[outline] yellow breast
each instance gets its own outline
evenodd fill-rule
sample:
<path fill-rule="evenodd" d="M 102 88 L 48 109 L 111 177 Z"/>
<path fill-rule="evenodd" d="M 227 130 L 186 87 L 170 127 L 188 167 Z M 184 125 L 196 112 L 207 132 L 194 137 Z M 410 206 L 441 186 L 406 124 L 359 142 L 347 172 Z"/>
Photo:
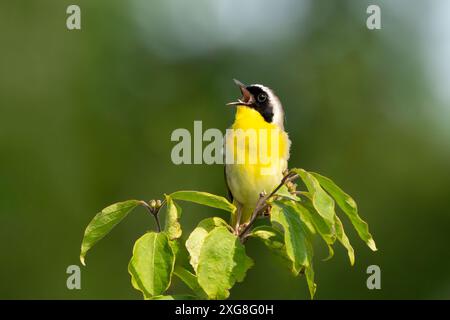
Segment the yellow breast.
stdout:
<path fill-rule="evenodd" d="M 287 161 L 289 157 L 289 153 L 290 141 L 286 132 L 274 124 L 266 122 L 259 112 L 248 107 L 242 106 L 238 106 L 235 121 L 227 135 L 226 140 L 226 154 L 229 156 L 231 152 L 233 156 L 233 161 L 228 161 L 226 167 L 227 181 L 234 198 L 246 207 L 253 207 L 262 191 L 270 192 L 278 185 L 282 178 L 282 173 L 287 167 Z"/>
<path fill-rule="evenodd" d="M 256 162 L 261 165 L 268 163 L 264 157 L 265 152 L 269 158 L 275 152 L 277 157 L 288 160 L 289 156 L 290 141 L 286 132 L 275 124 L 266 122 L 259 112 L 251 108 L 243 106 L 238 106 L 236 114 L 235 121 L 232 126 L 233 131 L 227 136 L 227 143 L 233 144 L 234 155 L 239 154 L 239 151 L 244 153 L 247 158 L 256 152 Z M 238 142 L 243 142 L 240 146 Z M 247 165 L 250 162 L 246 161 Z M 255 139 L 255 141 L 250 140 Z"/>

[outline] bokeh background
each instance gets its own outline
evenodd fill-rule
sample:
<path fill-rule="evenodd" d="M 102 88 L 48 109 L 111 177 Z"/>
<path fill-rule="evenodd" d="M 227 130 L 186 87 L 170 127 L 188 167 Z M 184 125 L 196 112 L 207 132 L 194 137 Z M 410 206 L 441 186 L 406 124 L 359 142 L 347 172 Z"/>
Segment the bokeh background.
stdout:
<path fill-rule="evenodd" d="M 0 299 L 141 299 L 141 295 L 131 287 L 127 267 L 134 241 L 147 230 L 155 228 L 152 218 L 141 208 L 134 212 L 87 255 L 87 267 L 82 269 L 82 289 L 70 291 L 66 288 L 66 267 L 77 263 L 84 228 L 96 212 L 110 203 L 132 198 L 149 200 L 178 189 L 196 189 L 225 195 L 222 165 L 172 165 L 170 132 L 177 128 L 193 128 L 193 120 L 202 120 L 204 128 L 227 128 L 233 120 L 233 110 L 223 105 L 239 96 L 232 77 L 247 83 L 263 83 L 275 89 L 287 110 L 287 129 L 293 142 L 290 165 L 322 173 L 332 178 L 357 200 L 362 217 L 368 221 L 380 251 L 371 253 L 344 219 L 356 253 L 356 266 L 350 267 L 345 251 L 338 246 L 333 260 L 322 262 L 327 250 L 318 242 L 316 255 L 317 299 L 402 299 L 450 299 L 450 4 L 447 0 L 418 1 L 301 1 L 293 0 L 271 1 L 205 0 L 55 1 L 36 1 L 1 1 L 0 11 Z M 304 278 L 295 278 L 257 241 L 248 241 L 247 252 L 257 262 L 243 283 L 236 285 L 230 298 L 308 299 Z M 222 212 L 184 203 L 183 221 L 185 237 L 202 218 L 217 215 L 227 218 Z M 66 7 L 78 3 L 82 12 L 82 31 L 66 30 Z M 379 4 L 382 11 L 382 30 L 371 31 L 366 28 L 367 5 Z M 373 263 L 381 267 L 382 290 L 366 289 L 366 268 Z M 185 289 L 175 281 L 176 291 Z"/>

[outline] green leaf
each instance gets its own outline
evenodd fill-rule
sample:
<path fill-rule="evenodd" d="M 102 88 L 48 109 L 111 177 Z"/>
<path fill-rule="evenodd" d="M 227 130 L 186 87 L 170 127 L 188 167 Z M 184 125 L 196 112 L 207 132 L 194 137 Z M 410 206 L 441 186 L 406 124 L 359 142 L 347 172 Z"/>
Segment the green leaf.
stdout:
<path fill-rule="evenodd" d="M 311 266 L 305 268 L 305 274 L 309 291 L 311 299 L 313 299 L 316 291 L 317 286 L 315 282 L 314 281 L 314 276 L 315 276 L 312 264 L 311 262 Z"/>
<path fill-rule="evenodd" d="M 280 196 L 284 198 L 297 201 L 301 201 L 301 199 L 297 196 L 290 193 L 286 185 L 284 185 L 280 187 L 280 188 L 276 193 L 276 195 Z"/>
<path fill-rule="evenodd" d="M 307 283 L 311 298 L 313 298 L 316 290 L 316 285 L 314 282 L 313 259 L 313 251 L 311 235 L 307 226 L 301 218 L 301 215 L 297 206 L 300 203 L 291 201 L 275 201 L 272 206 L 271 217 L 272 223 L 281 225 L 284 231 L 284 236 L 287 253 L 293 264 L 293 271 L 296 276 L 302 271 L 305 272 Z"/>
<path fill-rule="evenodd" d="M 191 267 L 189 261 L 189 254 L 185 246 L 181 244 L 180 239 L 176 239 L 169 242 L 171 246 L 175 256 L 175 261 L 174 274 L 188 286 L 198 297 L 203 298 L 207 298 L 206 293 L 202 290 L 198 284 L 197 277 L 191 271 Z"/>
<path fill-rule="evenodd" d="M 190 257 L 188 252 L 185 246 L 181 241 L 181 239 L 176 239 L 174 240 L 170 240 L 169 243 L 172 248 L 172 250 L 174 254 L 176 262 L 176 267 L 177 265 L 186 269 L 190 270 L 191 268 L 189 261 Z"/>
<path fill-rule="evenodd" d="M 204 240 L 200 255 L 197 271 L 198 281 L 200 285 L 207 294 L 210 299 L 226 299 L 229 295 L 229 291 L 236 282 L 242 282 L 248 269 L 253 265 L 253 261 L 246 255 L 244 246 L 241 244 L 240 240 L 225 227 L 221 226 L 216 228 L 210 232 Z"/>
<path fill-rule="evenodd" d="M 308 210 L 310 210 L 310 208 L 307 203 L 302 202 L 303 206 L 300 206 L 302 207 L 296 205 L 296 203 L 295 201 L 292 205 L 300 216 L 301 221 L 304 223 L 308 230 L 310 234 L 315 234 L 317 233 L 316 228 L 313 223 L 311 218 L 305 214 L 304 210 L 302 210 L 303 207 L 307 207 L 306 213 L 310 214 L 309 213 Z M 316 210 L 313 207 L 311 212 Z"/>
<path fill-rule="evenodd" d="M 199 259 L 201 248 L 206 237 L 215 227 L 224 226 L 231 230 L 231 228 L 223 219 L 216 217 L 212 217 L 214 218 L 209 218 L 202 220 L 190 235 L 186 242 L 186 247 L 190 255 L 190 263 L 196 272 L 197 272 L 198 261 Z"/>
<path fill-rule="evenodd" d="M 159 295 L 157 296 L 152 297 L 148 300 L 194 300 L 198 299 L 197 297 L 190 295 Z"/>
<path fill-rule="evenodd" d="M 122 202 L 116 203 L 105 208 L 93 218 L 86 228 L 82 242 L 81 248 L 80 259 L 81 263 L 85 266 L 85 257 L 88 251 L 100 240 L 105 236 L 123 219 L 127 216 L 129 212 L 139 205 L 142 201 L 134 200 L 130 200 Z"/>
<path fill-rule="evenodd" d="M 377 250 L 375 242 L 372 236 L 369 231 L 368 224 L 363 220 L 359 217 L 356 202 L 330 179 L 321 175 L 317 173 L 311 173 L 320 183 L 327 192 L 335 199 L 337 204 L 342 210 L 349 218 L 352 224 L 356 230 L 361 239 L 366 243 L 371 250 L 375 251 Z"/>
<path fill-rule="evenodd" d="M 182 248 L 179 239 L 170 240 L 170 237 L 169 240 L 169 245 L 171 246 L 172 250 L 173 253 L 177 262 L 182 254 Z M 167 234 L 166 231 L 165 233 Z"/>
<path fill-rule="evenodd" d="M 233 213 L 236 209 L 236 207 L 226 199 L 226 198 L 205 192 L 191 191 L 177 191 L 170 195 L 173 199 L 178 200 L 193 202 L 199 204 L 224 210 Z"/>
<path fill-rule="evenodd" d="M 165 230 L 170 240 L 173 240 L 181 237 L 182 233 L 181 224 L 180 226 L 179 220 L 181 216 L 182 209 L 174 202 L 170 196 L 166 196 L 166 215 Z"/>
<path fill-rule="evenodd" d="M 308 194 L 304 194 L 307 196 L 307 200 L 301 203 L 295 203 L 295 207 L 300 215 L 302 221 L 308 226 L 308 222 L 312 224 L 326 244 L 329 252 L 328 257 L 323 260 L 328 260 L 333 257 L 334 253 L 332 246 L 335 242 L 336 238 L 336 234 L 333 226 L 328 225 L 326 221 L 318 213 L 314 207 Z"/>
<path fill-rule="evenodd" d="M 159 295 L 166 291 L 170 285 L 171 278 L 174 267 L 175 257 L 167 235 L 163 232 L 158 233 L 152 232 L 148 232 L 136 241 L 133 250 L 133 255 L 129 263 L 128 269 L 130 274 L 133 287 L 143 293 L 146 298 Z"/>
<path fill-rule="evenodd" d="M 335 224 L 336 228 L 336 232 L 338 241 L 342 244 L 347 251 L 351 266 L 352 265 L 353 267 L 355 260 L 355 256 L 353 247 L 352 247 L 348 238 L 344 231 L 343 225 L 341 221 L 338 216 L 335 216 L 336 222 Z"/>
<path fill-rule="evenodd" d="M 309 260 L 307 248 L 307 244 L 310 240 L 306 237 L 308 231 L 306 225 L 301 220 L 292 203 L 285 201 L 277 201 L 272 202 L 271 219 L 272 225 L 280 225 L 284 232 L 284 240 L 286 247 L 286 251 L 287 255 L 292 262 L 292 270 L 295 275 L 298 275 L 303 268 L 309 266 Z"/>
<path fill-rule="evenodd" d="M 199 287 L 197 276 L 193 274 L 188 270 L 183 267 L 179 266 L 175 266 L 174 273 L 177 277 L 185 283 L 199 298 L 207 298 L 206 294 L 200 286 Z"/>
<path fill-rule="evenodd" d="M 290 261 L 289 257 L 287 256 L 286 249 L 284 241 L 284 235 L 276 229 L 271 226 L 261 225 L 263 226 L 258 226 L 254 228 L 248 236 L 259 239 L 274 253 L 279 256 L 289 261 Z"/>
<path fill-rule="evenodd" d="M 328 225 L 333 226 L 334 222 L 335 210 L 334 211 L 335 204 L 333 200 L 322 188 L 319 182 L 313 175 L 302 169 L 293 169 L 292 171 L 296 172 L 300 177 L 303 181 L 312 197 L 312 202 L 314 207 L 320 215 L 324 218 Z"/>
<path fill-rule="evenodd" d="M 317 286 L 315 282 L 314 281 L 315 275 L 313 267 L 313 248 L 311 240 L 311 235 L 306 232 L 308 241 L 306 243 L 306 250 L 308 258 L 308 265 L 304 268 L 307 284 L 311 299 L 313 299 L 316 291 Z"/>
<path fill-rule="evenodd" d="M 266 245 L 268 247 L 271 249 L 276 249 L 276 250 L 280 249 L 284 247 L 284 240 L 283 236 L 279 231 L 274 228 L 270 226 L 262 225 L 264 226 L 258 226 L 253 229 L 249 235 L 249 237 L 253 237 L 261 239 Z"/>

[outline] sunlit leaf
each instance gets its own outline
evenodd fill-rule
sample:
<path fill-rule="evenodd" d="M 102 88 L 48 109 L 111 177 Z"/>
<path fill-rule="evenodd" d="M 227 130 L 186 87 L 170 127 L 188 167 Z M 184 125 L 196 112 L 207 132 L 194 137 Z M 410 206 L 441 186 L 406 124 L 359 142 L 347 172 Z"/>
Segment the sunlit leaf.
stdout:
<path fill-rule="evenodd" d="M 167 235 L 163 232 L 158 233 L 152 232 L 148 232 L 138 239 L 135 243 L 133 250 L 133 255 L 129 263 L 128 269 L 132 279 L 132 286 L 143 293 L 145 298 L 160 295 L 166 291 L 170 285 L 172 273 L 174 268 L 175 257 Z"/>
<path fill-rule="evenodd" d="M 305 268 L 305 274 L 309 291 L 311 299 L 313 299 L 316 291 L 317 287 L 316 283 L 314 282 L 315 274 L 313 269 L 313 265 L 311 264 L 310 266 Z"/>
<path fill-rule="evenodd" d="M 313 175 L 306 171 L 302 169 L 293 169 L 292 171 L 296 172 L 304 182 L 312 198 L 312 202 L 314 207 L 320 215 L 324 218 L 328 225 L 334 225 L 335 208 L 335 204 L 333 200 L 322 188 L 319 182 Z"/>
<path fill-rule="evenodd" d="M 85 265 L 85 257 L 88 251 L 100 240 L 105 236 L 123 219 L 127 216 L 129 212 L 138 206 L 141 202 L 137 200 L 130 200 L 122 202 L 116 203 L 105 208 L 94 217 L 88 225 L 85 231 L 81 247 L 80 260 L 83 265 Z"/>
<path fill-rule="evenodd" d="M 353 249 L 347 236 L 345 233 L 342 222 L 341 221 L 338 216 L 335 216 L 336 222 L 335 224 L 336 228 L 336 233 L 338 241 L 342 244 L 347 251 L 351 266 L 352 265 L 354 265 L 355 259 L 354 249 Z"/>
<path fill-rule="evenodd" d="M 181 224 L 180 226 L 179 220 L 181 216 L 182 209 L 174 202 L 170 196 L 166 196 L 166 214 L 165 231 L 171 241 L 180 237 L 181 237 L 182 233 Z"/>
<path fill-rule="evenodd" d="M 297 212 L 300 216 L 301 221 L 304 223 L 310 234 L 313 234 L 311 235 L 317 234 L 317 230 L 312 221 L 312 219 L 307 216 L 305 216 L 305 214 L 301 209 L 301 207 L 296 207 L 298 206 L 294 203 L 291 204 L 295 207 L 295 208 Z M 306 203 L 303 205 L 306 206 Z M 313 210 L 315 210 L 314 207 Z"/>
<path fill-rule="evenodd" d="M 280 196 L 284 198 L 292 200 L 298 201 L 302 200 L 297 196 L 295 195 L 290 193 L 286 185 L 284 185 L 280 187 L 280 188 L 276 193 L 276 195 Z"/>
<path fill-rule="evenodd" d="M 210 232 L 204 240 L 203 246 L 201 247 L 201 251 L 197 269 L 198 281 L 203 290 L 205 291 L 210 299 L 226 299 L 229 295 L 229 291 L 236 282 L 242 282 L 248 269 L 253 265 L 253 261 L 245 254 L 245 249 L 238 238 L 227 229 L 227 227 L 217 227 Z"/>
<path fill-rule="evenodd" d="M 220 209 L 233 213 L 236 209 L 236 207 L 226 199 L 226 198 L 205 192 L 193 191 L 178 191 L 169 195 L 175 200 L 180 200 L 192 202 L 203 205 Z"/>
<path fill-rule="evenodd" d="M 356 202 L 330 179 L 319 174 L 315 173 L 311 173 L 320 183 L 323 187 L 335 200 L 338 205 L 342 210 L 349 218 L 352 224 L 356 230 L 361 239 L 366 243 L 371 250 L 375 251 L 377 250 L 375 242 L 371 234 L 370 235 L 368 224 L 363 220 L 359 216 Z"/>
<path fill-rule="evenodd" d="M 232 228 L 222 219 L 217 217 L 212 217 L 214 218 L 209 218 L 202 220 L 189 236 L 186 242 L 186 247 L 190 255 L 190 263 L 196 272 L 201 248 L 206 237 L 215 227 L 224 226 L 228 228 Z"/>

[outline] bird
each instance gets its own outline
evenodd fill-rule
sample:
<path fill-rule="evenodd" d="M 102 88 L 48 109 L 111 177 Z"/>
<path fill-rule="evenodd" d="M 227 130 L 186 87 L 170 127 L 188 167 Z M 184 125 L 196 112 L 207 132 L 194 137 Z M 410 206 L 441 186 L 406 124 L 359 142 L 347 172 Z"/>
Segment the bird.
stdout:
<path fill-rule="evenodd" d="M 226 104 L 236 108 L 235 118 L 233 123 L 227 131 L 224 141 L 225 172 L 225 179 L 229 198 L 237 208 L 236 212 L 232 215 L 231 224 L 236 228 L 249 222 L 261 194 L 268 194 L 281 183 L 288 166 L 291 142 L 287 133 L 284 128 L 285 116 L 284 110 L 280 100 L 272 89 L 260 84 L 245 85 L 238 80 L 233 79 L 240 90 L 242 97 L 236 101 Z"/>

